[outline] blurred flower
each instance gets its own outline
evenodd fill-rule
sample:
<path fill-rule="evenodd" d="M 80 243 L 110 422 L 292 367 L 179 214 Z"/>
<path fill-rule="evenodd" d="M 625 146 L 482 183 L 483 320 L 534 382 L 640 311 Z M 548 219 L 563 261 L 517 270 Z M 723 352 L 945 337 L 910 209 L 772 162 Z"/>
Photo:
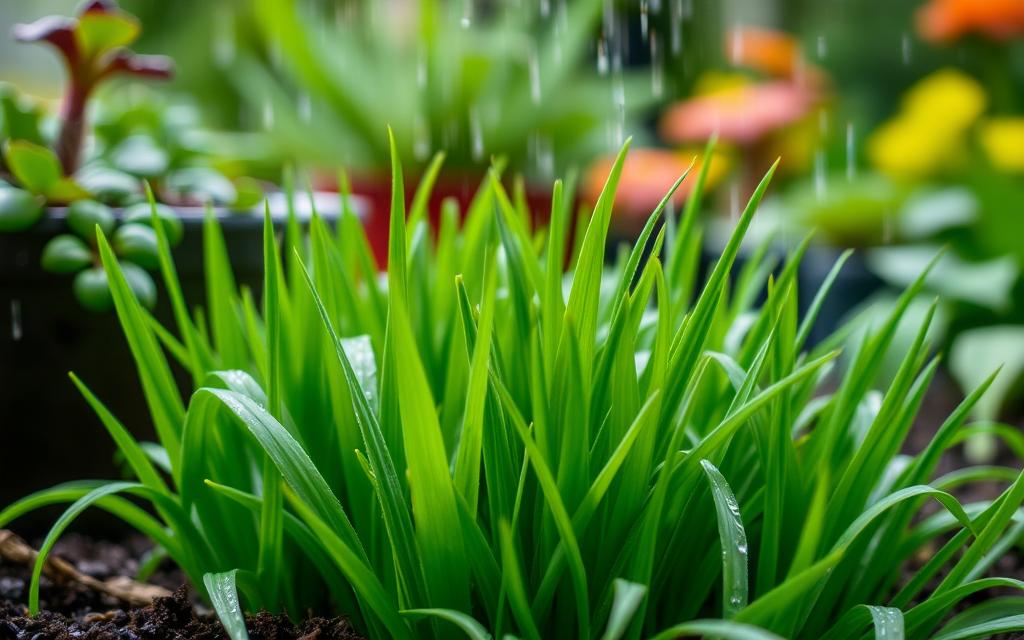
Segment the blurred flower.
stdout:
<path fill-rule="evenodd" d="M 745 26 L 732 28 L 726 35 L 726 54 L 730 63 L 735 66 L 749 68 L 775 77 L 792 77 L 802 63 L 799 43 L 791 36 L 783 32 L 762 28 Z"/>
<path fill-rule="evenodd" d="M 904 96 L 901 107 L 903 114 L 912 116 L 917 120 L 927 121 L 931 125 L 947 129 L 961 131 L 974 123 L 986 107 L 987 100 L 983 86 L 970 76 L 953 69 L 943 69 L 930 74 L 915 84 Z"/>
<path fill-rule="evenodd" d="M 631 150 L 625 160 L 615 199 L 615 210 L 628 217 L 642 221 L 652 212 L 678 178 L 693 164 L 689 174 L 673 195 L 672 202 L 677 206 L 683 203 L 692 190 L 701 167 L 701 151 L 697 149 L 669 150 L 650 148 Z M 600 158 L 590 165 L 583 179 L 583 196 L 591 202 L 596 202 L 614 163 L 614 156 L 609 155 Z M 718 183 L 727 170 L 729 161 L 723 152 L 714 152 L 704 188 L 710 189 Z"/>
<path fill-rule="evenodd" d="M 919 33 L 927 40 L 934 42 L 950 42 L 972 33 L 998 40 L 1007 40 L 1024 34 L 1024 0 L 931 0 L 917 12 L 917 25 Z"/>
<path fill-rule="evenodd" d="M 986 98 L 983 88 L 973 79 L 957 71 L 947 69 L 939 71 L 923 79 L 910 89 L 905 96 L 898 114 L 875 131 L 867 142 L 867 155 L 874 166 L 891 177 L 904 180 L 917 180 L 929 177 L 957 160 L 962 154 L 966 132 L 986 108 Z"/>
<path fill-rule="evenodd" d="M 1024 173 L 1024 117 L 1007 117 L 991 119 L 982 124 L 979 133 L 979 140 L 981 145 L 993 166 L 1003 171 L 1014 173 Z"/>
<path fill-rule="evenodd" d="M 709 95 L 700 96 L 672 105 L 660 119 L 659 130 L 662 137 L 669 142 L 694 142 L 706 140 L 716 133 L 722 141 L 744 146 L 757 142 L 769 133 L 798 121 L 810 111 L 815 101 L 813 93 L 788 82 L 775 81 L 726 89 Z"/>

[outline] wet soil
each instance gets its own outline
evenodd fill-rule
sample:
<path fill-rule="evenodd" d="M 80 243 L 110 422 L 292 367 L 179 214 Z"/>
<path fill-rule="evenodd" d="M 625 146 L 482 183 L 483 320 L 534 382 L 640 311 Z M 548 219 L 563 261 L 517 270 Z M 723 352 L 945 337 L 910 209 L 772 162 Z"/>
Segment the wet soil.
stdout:
<path fill-rule="evenodd" d="M 41 580 L 40 605 L 43 610 L 38 617 L 29 617 L 26 605 L 31 574 L 29 568 L 0 560 L 0 640 L 227 640 L 227 635 L 216 617 L 199 603 L 178 570 L 160 568 L 149 581 L 172 590 L 171 596 L 156 598 L 150 606 L 135 608 L 76 583 L 57 583 L 45 577 Z M 102 579 L 122 575 L 134 575 L 149 546 L 143 538 L 133 537 L 119 544 L 91 540 L 85 537 L 69 534 L 56 545 L 53 553 L 71 562 L 83 573 Z M 285 616 L 262 612 L 247 618 L 247 627 L 252 640 L 357 640 L 361 638 L 344 618 L 309 618 L 296 626 Z"/>

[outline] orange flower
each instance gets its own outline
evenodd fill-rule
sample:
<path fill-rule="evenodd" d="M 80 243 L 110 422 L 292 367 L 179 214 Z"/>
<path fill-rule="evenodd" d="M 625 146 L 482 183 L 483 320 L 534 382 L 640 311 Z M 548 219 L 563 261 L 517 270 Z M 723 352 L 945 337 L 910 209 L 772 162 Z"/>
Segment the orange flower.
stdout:
<path fill-rule="evenodd" d="M 659 126 L 660 135 L 669 142 L 693 142 L 707 140 L 716 132 L 721 140 L 740 145 L 748 145 L 758 141 L 768 134 L 798 121 L 808 113 L 815 103 L 814 95 L 808 90 L 787 82 L 769 82 L 730 89 L 684 101 L 669 108 L 662 117 Z"/>
<path fill-rule="evenodd" d="M 726 36 L 726 53 L 731 64 L 756 70 L 766 74 L 778 77 L 792 77 L 801 64 L 800 45 L 792 36 L 782 32 L 756 27 L 733 27 Z"/>
<path fill-rule="evenodd" d="M 968 34 L 979 34 L 997 40 L 1007 40 L 1024 34 L 1024 0 L 930 0 L 927 4 L 921 7 L 917 14 L 917 26 L 922 37 L 933 42 L 949 42 L 954 41 Z"/>
<path fill-rule="evenodd" d="M 688 176 L 673 194 L 672 201 L 677 207 L 683 203 L 692 189 L 701 165 L 700 152 L 675 151 L 652 148 L 643 148 L 630 151 L 625 160 L 615 199 L 615 210 L 630 217 L 642 219 L 651 214 L 674 183 L 693 164 Z M 605 156 L 592 163 L 583 178 L 583 196 L 591 202 L 596 202 L 614 163 L 614 156 Z M 709 189 L 720 180 L 726 169 L 727 159 L 716 154 L 712 160 L 705 186 Z"/>

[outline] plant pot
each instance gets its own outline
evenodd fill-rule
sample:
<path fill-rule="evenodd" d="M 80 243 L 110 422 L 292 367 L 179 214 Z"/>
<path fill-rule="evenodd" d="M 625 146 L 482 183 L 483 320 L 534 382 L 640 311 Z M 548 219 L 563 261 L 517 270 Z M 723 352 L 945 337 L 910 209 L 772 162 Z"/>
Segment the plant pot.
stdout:
<path fill-rule="evenodd" d="M 139 440 L 156 440 L 132 355 L 115 313 L 93 313 L 83 308 L 72 293 L 72 276 L 51 274 L 40 267 L 40 256 L 45 243 L 66 229 L 63 210 L 52 210 L 39 224 L 24 232 L 0 235 L 0 406 L 3 410 L 0 446 L 0 508 L 36 490 L 72 479 L 121 477 L 120 466 L 114 461 L 114 445 L 97 417 L 67 376 L 73 371 Z M 263 218 L 258 213 L 217 213 L 237 281 L 250 287 L 258 297 L 262 288 L 263 272 L 262 238 Z M 203 269 L 202 208 L 179 208 L 184 228 L 183 240 L 172 252 L 186 302 L 190 308 L 206 305 Z M 153 314 L 165 327 L 176 328 L 170 302 L 158 273 L 153 274 L 159 294 Z M 52 523 L 52 513 L 38 512 L 19 525 L 19 531 L 31 536 L 40 524 Z M 286 207 L 280 193 L 270 199 L 275 224 L 284 224 Z M 86 519 L 86 527 L 100 535 L 111 518 Z M 190 388 L 190 379 L 180 367 L 173 368 L 182 390 Z M 338 200 L 332 193 L 317 206 L 326 219 L 338 213 L 320 208 Z M 357 203 L 357 212 L 366 208 Z"/>

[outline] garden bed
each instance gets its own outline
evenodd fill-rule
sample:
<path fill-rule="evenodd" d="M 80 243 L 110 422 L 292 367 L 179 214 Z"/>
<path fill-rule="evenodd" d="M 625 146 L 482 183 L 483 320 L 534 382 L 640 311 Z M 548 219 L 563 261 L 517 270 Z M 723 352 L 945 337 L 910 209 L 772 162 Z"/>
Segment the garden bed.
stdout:
<path fill-rule="evenodd" d="M 157 640 L 183 638 L 210 640 L 227 638 L 224 628 L 214 614 L 200 604 L 179 571 L 170 568 L 158 570 L 141 591 L 156 595 L 151 604 L 145 605 L 111 596 L 55 571 L 42 579 L 40 603 L 43 609 L 37 617 L 30 617 L 26 606 L 32 567 L 10 560 L 0 552 L 0 638 L 119 640 L 138 639 Z M 57 555 L 73 565 L 87 577 L 100 581 L 119 580 L 127 582 L 122 576 L 134 575 L 151 545 L 142 537 L 130 537 L 120 544 L 96 541 L 77 535 L 67 535 L 55 548 Z M 329 618 L 311 617 L 296 626 L 285 616 L 263 612 L 245 618 L 251 639 L 355 640 L 361 638 L 343 617 Z"/>

